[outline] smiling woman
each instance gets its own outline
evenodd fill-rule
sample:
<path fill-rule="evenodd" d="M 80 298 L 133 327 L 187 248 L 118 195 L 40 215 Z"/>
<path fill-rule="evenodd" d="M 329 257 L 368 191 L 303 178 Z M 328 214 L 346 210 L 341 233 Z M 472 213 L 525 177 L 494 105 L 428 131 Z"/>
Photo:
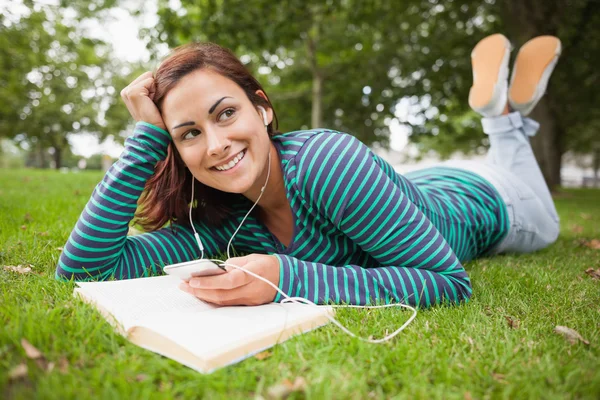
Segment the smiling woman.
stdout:
<path fill-rule="evenodd" d="M 231 242 L 237 250 L 250 255 L 227 260 L 266 279 L 290 296 L 300 296 L 317 303 L 371 304 L 400 302 L 425 307 L 443 302 L 458 303 L 472 296 L 471 284 L 461 262 L 481 255 L 506 251 L 534 251 L 554 241 L 559 226 L 554 207 L 526 137 L 534 131 L 535 123 L 518 113 L 496 112 L 482 121 L 491 143 L 489 163 L 473 165 L 444 165 L 403 176 L 351 135 L 325 129 L 278 133 L 275 110 L 264 90 L 231 52 L 214 44 L 202 43 L 179 47 L 152 73 L 143 74 L 122 91 L 122 96 L 137 125 L 121 156 L 98 185 L 65 246 L 57 270 L 58 279 L 131 279 L 156 272 L 164 265 L 193 260 L 205 254 L 210 259 L 228 250 Z M 221 304 L 260 304 L 283 299 L 270 285 L 237 269 L 222 275 L 192 279 L 181 288 L 206 301 Z M 471 93 L 478 103 L 472 106 L 483 113 L 506 108 L 505 86 L 507 54 L 506 41 L 493 39 L 479 43 L 484 60 L 473 64 L 479 78 Z M 149 233 L 127 237 L 128 227 L 134 217 Z M 550 46 L 533 55 L 550 62 L 553 54 Z M 547 66 L 542 79 L 549 79 Z"/>

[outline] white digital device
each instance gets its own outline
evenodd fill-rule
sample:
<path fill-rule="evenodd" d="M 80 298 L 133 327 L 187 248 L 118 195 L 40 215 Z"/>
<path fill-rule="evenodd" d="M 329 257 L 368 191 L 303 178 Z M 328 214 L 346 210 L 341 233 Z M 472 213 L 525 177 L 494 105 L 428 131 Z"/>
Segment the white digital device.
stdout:
<path fill-rule="evenodd" d="M 193 277 L 209 276 L 223 274 L 227 272 L 226 270 L 213 262 L 206 260 L 194 260 L 187 262 L 179 263 L 165 266 L 163 269 L 166 274 L 176 276 L 185 281 L 189 281 Z"/>

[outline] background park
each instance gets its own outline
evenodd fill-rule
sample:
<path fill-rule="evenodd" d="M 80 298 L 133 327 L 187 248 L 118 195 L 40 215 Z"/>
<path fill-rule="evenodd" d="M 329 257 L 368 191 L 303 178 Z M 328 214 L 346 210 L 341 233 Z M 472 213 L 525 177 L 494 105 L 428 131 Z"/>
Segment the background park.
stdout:
<path fill-rule="evenodd" d="M 0 0 L 0 385 L 0 398 L 286 398 L 600 398 L 600 76 L 600 2 L 593 0 L 451 0 L 280 0 Z M 516 48 L 540 33 L 559 36 L 564 50 L 545 96 L 531 116 L 543 126 L 532 144 L 561 216 L 561 234 L 556 244 L 535 254 L 481 259 L 466 264 L 475 293 L 469 304 L 424 310 L 404 332 L 386 345 L 369 345 L 347 337 L 331 325 L 293 339 L 256 357 L 206 376 L 127 343 L 92 308 L 72 298 L 73 285 L 54 281 L 54 270 L 60 251 L 93 189 L 103 175 L 103 162 L 115 156 L 134 124 L 119 96 L 119 91 L 143 71 L 154 70 L 169 48 L 191 41 L 213 41 L 232 49 L 260 80 L 277 109 L 281 131 L 323 126 L 350 133 L 390 160 L 399 171 L 446 157 L 476 158 L 485 153 L 486 143 L 477 115 L 469 109 L 466 99 L 472 82 L 469 53 L 478 40 L 494 32 L 504 32 Z M 410 315 L 401 311 L 341 311 L 339 319 L 364 336 L 377 336 L 402 324 Z M 557 325 L 570 328 L 566 335 L 557 332 Z"/>

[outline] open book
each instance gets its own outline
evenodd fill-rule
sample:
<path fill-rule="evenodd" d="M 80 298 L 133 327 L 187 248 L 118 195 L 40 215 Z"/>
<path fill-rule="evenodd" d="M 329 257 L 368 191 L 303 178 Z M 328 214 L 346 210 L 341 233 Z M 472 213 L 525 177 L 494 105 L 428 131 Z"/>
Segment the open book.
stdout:
<path fill-rule="evenodd" d="M 96 307 L 109 322 L 123 335 L 136 345 L 170 358 L 202 373 L 209 373 L 221 367 L 238 362 L 254 354 L 284 341 L 293 335 L 308 331 L 328 323 L 327 313 L 333 313 L 330 307 L 317 308 L 309 305 L 272 303 L 260 306 L 220 307 L 206 303 L 179 289 L 180 279 L 169 275 L 156 277 L 104 282 L 79 282 L 74 294 Z"/>

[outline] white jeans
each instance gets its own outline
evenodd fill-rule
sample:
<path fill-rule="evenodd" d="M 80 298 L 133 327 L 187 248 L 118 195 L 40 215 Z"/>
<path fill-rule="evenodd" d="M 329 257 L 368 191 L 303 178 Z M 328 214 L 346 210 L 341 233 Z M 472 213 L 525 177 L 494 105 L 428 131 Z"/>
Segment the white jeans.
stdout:
<path fill-rule="evenodd" d="M 520 113 L 514 112 L 507 115 L 482 119 L 483 130 L 489 136 L 490 146 L 485 163 L 472 161 L 452 160 L 444 163 L 444 165 L 467 170 L 476 173 L 489 181 L 498 191 L 506 204 L 510 222 L 510 227 L 507 235 L 490 253 L 515 252 L 532 252 L 543 248 L 556 241 L 559 233 L 559 218 L 549 191 L 529 143 L 529 136 L 534 136 L 539 127 L 538 123 L 528 118 L 523 118 Z"/>

